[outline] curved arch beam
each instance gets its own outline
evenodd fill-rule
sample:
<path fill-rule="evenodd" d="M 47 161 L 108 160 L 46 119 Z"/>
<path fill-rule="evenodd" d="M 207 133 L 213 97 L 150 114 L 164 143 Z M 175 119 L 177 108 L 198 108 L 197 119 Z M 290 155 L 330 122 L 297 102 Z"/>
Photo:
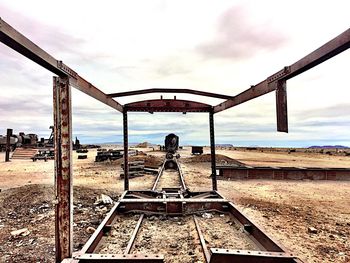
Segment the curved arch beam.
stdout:
<path fill-rule="evenodd" d="M 124 105 L 124 110 L 132 112 L 151 112 L 149 113 L 158 112 L 211 112 L 213 108 L 211 105 L 206 104 L 198 102 L 184 100 L 170 99 L 158 99 L 154 100 L 148 100 L 135 102 Z"/>
<path fill-rule="evenodd" d="M 195 90 L 189 89 L 179 89 L 171 88 L 167 89 L 163 88 L 153 88 L 149 89 L 146 89 L 131 91 L 115 93 L 108 94 L 107 96 L 111 98 L 118 97 L 130 96 L 143 94 L 154 93 L 184 93 L 197 95 L 216 98 L 223 99 L 230 99 L 234 98 L 231 96 L 220 94 Z"/>

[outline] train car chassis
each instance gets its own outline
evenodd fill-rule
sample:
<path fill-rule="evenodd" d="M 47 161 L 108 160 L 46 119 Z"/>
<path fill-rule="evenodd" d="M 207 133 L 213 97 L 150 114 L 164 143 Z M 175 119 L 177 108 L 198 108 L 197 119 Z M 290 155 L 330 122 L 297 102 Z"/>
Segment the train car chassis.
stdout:
<path fill-rule="evenodd" d="M 83 248 L 70 259 L 65 260 L 66 263 L 71 262 L 81 263 L 86 262 L 164 262 L 165 258 L 163 254 L 150 254 L 130 253 L 133 247 L 140 228 L 144 219 L 145 215 L 188 216 L 192 216 L 195 223 L 196 229 L 204 258 L 207 263 L 224 262 L 236 262 L 240 263 L 251 262 L 263 263 L 267 262 L 290 263 L 301 263 L 302 261 L 289 252 L 265 233 L 252 221 L 245 217 L 235 205 L 226 199 L 217 191 L 191 192 L 187 187 L 179 163 L 175 160 L 177 166 L 173 168 L 178 171 L 180 182 L 180 187 L 176 188 L 164 188 L 160 191 L 156 189 L 165 167 L 166 158 L 151 190 L 125 191 L 88 241 Z M 216 212 L 228 215 L 248 238 L 260 249 L 255 251 L 251 250 L 232 249 L 222 248 L 208 248 L 208 247 L 196 216 L 208 212 Z M 123 214 L 132 213 L 141 215 L 134 229 L 123 254 L 104 254 L 96 253 L 97 248 L 103 243 L 103 237 L 108 236 L 117 214 Z"/>
<path fill-rule="evenodd" d="M 287 81 L 348 49 L 350 45 L 350 29 L 348 29 L 322 46 L 289 66 L 285 67 L 257 84 L 234 96 L 188 89 L 148 89 L 107 94 L 102 91 L 83 78 L 76 72 L 61 61 L 56 59 L 0 18 L 0 41 L 14 50 L 55 74 L 53 78 L 53 102 L 55 153 L 55 244 L 56 262 L 164 262 L 164 257 L 160 255 L 143 254 L 129 254 L 133 237 L 124 254 L 104 255 L 93 252 L 103 236 L 108 232 L 116 214 L 134 211 L 142 213 L 160 213 L 185 215 L 192 214 L 208 210 L 214 210 L 230 214 L 241 226 L 246 235 L 257 244 L 260 250 L 254 251 L 233 250 L 220 248 L 207 249 L 200 227 L 196 224 L 206 262 L 262 262 L 301 262 L 270 238 L 258 226 L 248 219 L 230 202 L 221 196 L 217 191 L 215 154 L 214 115 L 215 114 L 274 91 L 276 95 L 277 131 L 288 132 L 287 95 Z M 211 150 L 211 165 L 212 191 L 197 193 L 192 193 L 183 187 L 179 189 L 169 189 L 159 192 L 154 189 L 142 191 L 130 191 L 129 184 L 128 169 L 124 170 L 124 193 L 80 252 L 73 255 L 73 213 L 72 180 L 73 176 L 72 163 L 72 127 L 71 86 L 72 86 L 123 114 L 124 152 L 128 152 L 128 127 L 127 112 L 177 112 L 181 113 L 194 112 L 209 113 L 210 142 Z M 133 102 L 123 105 L 113 98 L 156 92 L 161 93 L 183 93 L 223 99 L 218 105 L 211 105 L 199 102 L 175 99 L 159 99 Z M 124 154 L 124 165 L 128 167 L 128 154 Z M 140 216 L 140 226 L 144 216 Z M 137 235 L 136 228 L 132 237 Z"/>

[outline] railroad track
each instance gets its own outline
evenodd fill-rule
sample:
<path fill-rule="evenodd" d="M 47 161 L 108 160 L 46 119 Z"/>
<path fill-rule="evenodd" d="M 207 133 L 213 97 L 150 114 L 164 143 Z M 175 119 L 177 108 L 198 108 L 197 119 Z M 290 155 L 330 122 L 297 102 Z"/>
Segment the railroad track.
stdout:
<path fill-rule="evenodd" d="M 199 192 L 192 192 L 187 188 L 181 168 L 175 157 L 170 164 L 165 160 L 150 190 L 128 191 L 124 193 L 80 252 L 73 257 L 78 262 L 205 262 L 209 263 L 222 262 L 236 262 L 240 263 L 251 262 L 266 262 L 297 263 L 302 262 L 270 238 L 253 223 L 237 210 L 233 204 L 222 197 L 217 191 Z"/>

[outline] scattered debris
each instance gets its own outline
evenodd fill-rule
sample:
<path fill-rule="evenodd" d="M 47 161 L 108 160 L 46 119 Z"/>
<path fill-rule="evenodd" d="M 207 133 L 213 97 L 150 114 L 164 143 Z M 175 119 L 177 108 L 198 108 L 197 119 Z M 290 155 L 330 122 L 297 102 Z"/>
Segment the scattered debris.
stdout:
<path fill-rule="evenodd" d="M 28 228 L 23 228 L 21 229 L 15 230 L 11 232 L 11 235 L 15 237 L 20 235 L 22 236 L 26 236 L 30 234 L 30 230 L 29 232 Z"/>
<path fill-rule="evenodd" d="M 107 195 L 103 194 L 100 195 L 100 196 L 96 198 L 96 203 L 95 201 L 94 205 L 107 204 L 113 204 L 113 201 L 111 197 Z"/>
<path fill-rule="evenodd" d="M 128 172 L 129 178 L 137 177 L 139 176 L 143 176 L 144 174 L 144 167 L 145 169 L 144 161 L 140 160 L 141 161 L 136 161 L 128 162 Z M 122 178 L 124 178 L 124 172 L 120 174 L 121 179 Z M 124 163 L 123 164 L 122 162 L 121 167 L 124 171 Z"/>
<path fill-rule="evenodd" d="M 89 234 L 91 234 L 95 232 L 97 230 L 93 227 L 90 226 L 86 228 L 86 232 Z"/>
<path fill-rule="evenodd" d="M 202 216 L 204 218 L 209 219 L 215 217 L 210 213 L 203 213 Z"/>
<path fill-rule="evenodd" d="M 318 232 L 318 230 L 316 228 L 312 227 L 308 227 L 308 232 L 312 234 L 317 234 Z"/>

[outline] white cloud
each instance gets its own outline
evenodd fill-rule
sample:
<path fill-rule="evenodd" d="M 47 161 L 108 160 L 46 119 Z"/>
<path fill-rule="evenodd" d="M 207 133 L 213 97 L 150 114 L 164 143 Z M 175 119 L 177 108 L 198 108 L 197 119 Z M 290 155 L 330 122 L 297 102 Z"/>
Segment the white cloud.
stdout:
<path fill-rule="evenodd" d="M 235 95 L 266 78 L 285 66 L 294 62 L 348 28 L 350 20 L 348 13 L 350 6 L 348 1 L 253 1 L 63 1 L 53 7 L 51 2 L 41 0 L 36 2 L 2 0 L 0 6 L 2 18 L 58 59 L 62 60 L 85 78 L 107 93 L 147 88 L 189 88 L 230 95 Z M 350 53 L 346 52 L 288 82 L 288 103 L 291 134 L 276 134 L 275 129 L 275 107 L 274 94 L 270 94 L 216 115 L 217 142 L 258 141 L 268 144 L 284 140 L 303 143 L 318 140 L 333 142 L 341 140 L 350 146 L 350 140 L 346 139 L 349 120 L 349 109 L 346 105 L 350 94 L 348 85 L 350 81 L 348 72 Z M 0 99 L 1 106 L 10 105 L 7 110 L 2 109 L 0 117 L 1 124 L 0 129 L 4 131 L 8 127 L 27 132 L 41 132 L 47 129 L 52 119 L 51 112 L 52 74 L 1 44 L 0 49 Z M 203 114 L 172 115 L 160 114 L 139 116 L 131 114 L 130 119 L 135 128 L 130 128 L 131 139 L 140 140 L 153 139 L 172 130 L 181 134 L 185 142 L 208 142 L 207 116 Z M 121 115 L 78 91 L 73 91 L 73 128 L 83 138 L 110 141 L 114 134 L 119 141 L 121 132 Z M 159 93 L 119 99 L 123 104 L 133 100 L 159 97 Z M 199 101 L 216 104 L 221 100 L 196 97 Z M 193 96 L 177 94 L 178 98 L 193 99 Z"/>

